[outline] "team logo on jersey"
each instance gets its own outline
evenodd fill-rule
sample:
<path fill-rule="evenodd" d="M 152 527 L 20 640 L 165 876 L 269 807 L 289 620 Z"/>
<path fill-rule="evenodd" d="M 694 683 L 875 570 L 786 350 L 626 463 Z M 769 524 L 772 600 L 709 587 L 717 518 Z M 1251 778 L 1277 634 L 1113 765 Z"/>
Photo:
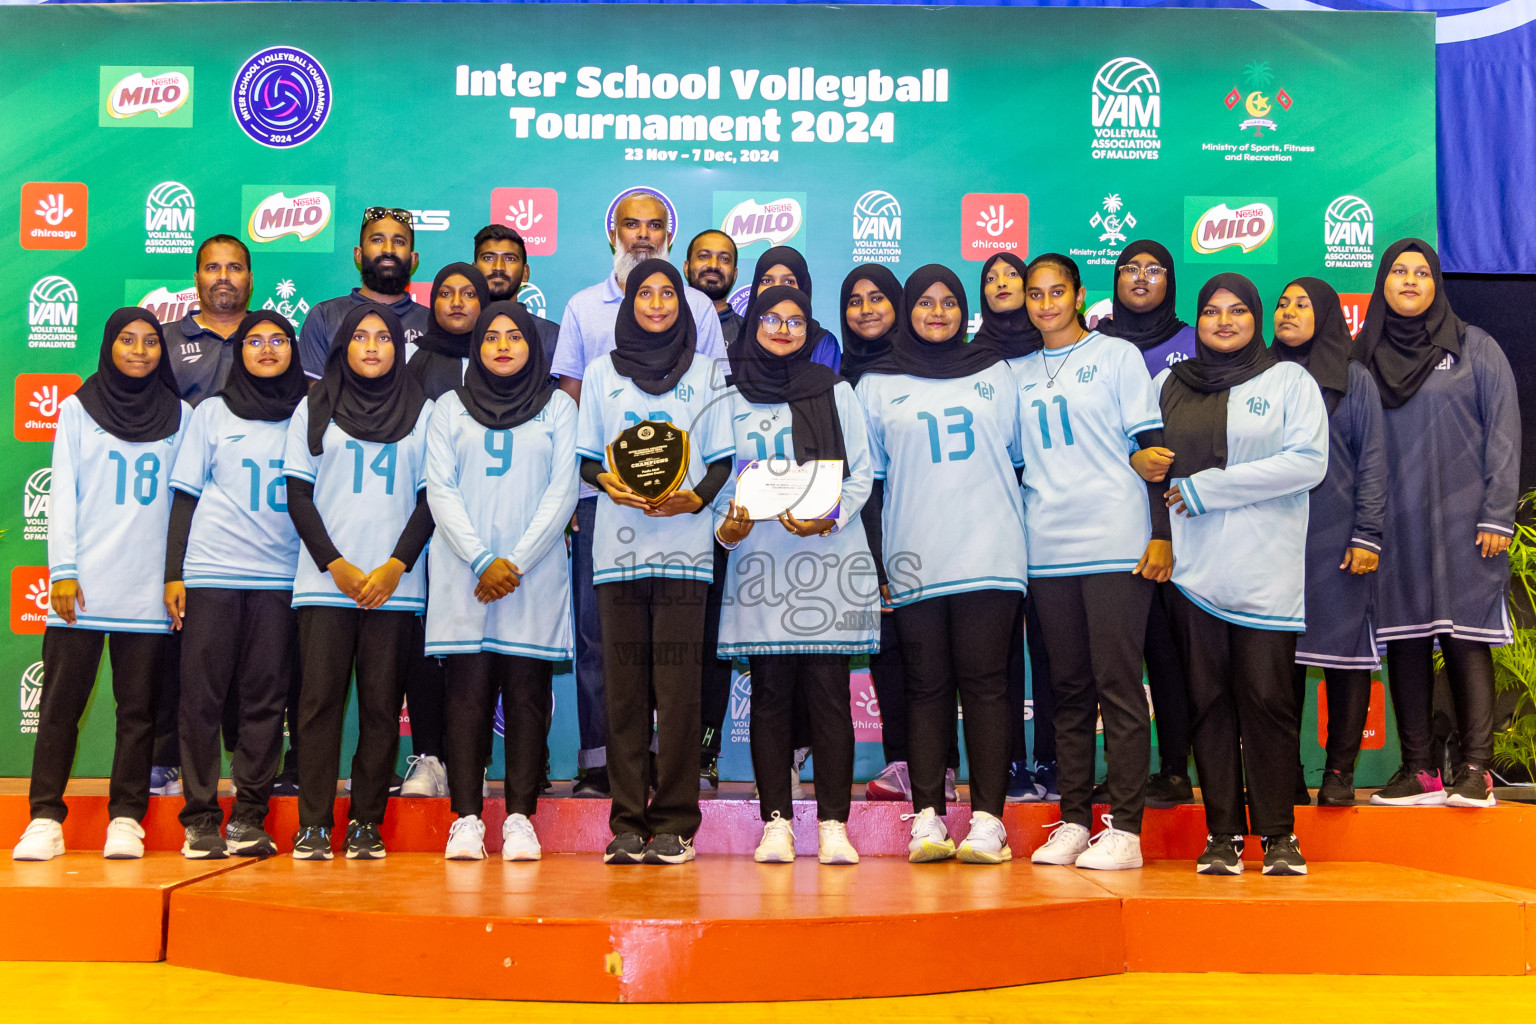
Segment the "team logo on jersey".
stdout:
<path fill-rule="evenodd" d="M 994 388 L 992 384 L 984 381 L 979 381 L 974 384 L 974 389 L 983 400 L 992 401 L 994 396 Z"/>
<path fill-rule="evenodd" d="M 236 434 L 232 435 L 226 435 L 224 439 L 227 442 L 233 444 L 241 441 L 248 435 L 242 434 Z"/>
<path fill-rule="evenodd" d="M 124 304 L 138 306 L 151 310 L 163 324 L 170 324 L 180 320 L 197 310 L 199 301 L 195 285 L 136 279 L 125 281 Z M 193 362 L 201 350 L 201 342 L 188 341 L 184 343 L 183 355 Z"/>
<path fill-rule="evenodd" d="M 27 307 L 28 347 L 42 349 L 75 348 L 79 319 L 78 294 L 74 285 L 63 276 L 51 275 L 38 280 L 30 290 Z"/>
<path fill-rule="evenodd" d="M 492 222 L 502 224 L 514 230 L 522 237 L 526 256 L 554 254 L 558 249 L 558 192 L 551 188 L 500 187 L 492 190 L 490 218 Z M 609 230 L 611 230 L 612 207 L 609 214 Z"/>
<path fill-rule="evenodd" d="M 1261 396 L 1255 396 L 1248 399 L 1247 404 L 1248 411 L 1253 415 L 1262 417 L 1267 414 L 1272 404 L 1266 399 Z"/>
<path fill-rule="evenodd" d="M 1326 209 L 1324 218 L 1325 266 L 1332 268 L 1368 269 L 1375 265 L 1373 212 L 1365 199 L 1352 195 L 1344 195 L 1333 200 Z"/>
<path fill-rule="evenodd" d="M 291 46 L 275 46 L 260 51 L 250 57 L 237 72 L 232 91 L 232 107 L 237 123 L 252 140 L 270 148 L 289 148 L 301 145 L 316 136 L 325 124 L 332 107 L 332 92 L 328 76 L 319 62 L 305 51 Z"/>
<path fill-rule="evenodd" d="M 871 190 L 860 196 L 853 205 L 852 220 L 853 260 L 863 263 L 881 263 L 894 264 L 900 262 L 902 222 L 900 203 L 891 193 L 880 190 Z"/>
<path fill-rule="evenodd" d="M 76 391 L 83 382 L 79 376 L 72 374 L 19 374 L 15 380 L 14 405 L 14 436 L 21 441 L 52 441 L 57 427 L 60 406 L 63 400 Z"/>
<path fill-rule="evenodd" d="M 1455 354 L 1447 353 L 1435 366 L 1435 370 L 1450 370 L 1454 367 L 1456 360 Z"/>
<path fill-rule="evenodd" d="M 146 237 L 145 242 L 145 254 L 174 254 L 185 255 L 194 253 L 195 205 L 193 194 L 185 185 L 174 181 L 166 181 L 155 186 L 147 196 L 145 212 Z"/>
<path fill-rule="evenodd" d="M 1268 61 L 1252 60 L 1243 68 L 1241 89 L 1236 83 L 1226 95 L 1224 101 L 1228 110 L 1233 110 L 1240 102 L 1248 116 L 1237 126 L 1242 133 L 1252 130 L 1254 137 L 1262 137 L 1265 131 L 1276 131 L 1279 126 L 1275 119 L 1283 112 L 1288 112 L 1294 103 L 1294 99 L 1286 90 L 1275 85 L 1276 77 Z"/>
<path fill-rule="evenodd" d="M 1093 159 L 1128 159 L 1157 160 L 1160 152 L 1160 82 L 1152 67 L 1137 57 L 1123 56 L 1108 61 L 1095 72 L 1091 93 L 1091 120 L 1093 135 L 1090 149 Z"/>
<path fill-rule="evenodd" d="M 971 261 L 984 261 L 999 253 L 1010 252 L 1022 259 L 1028 256 L 1028 215 L 1029 203 L 1027 195 L 1015 193 L 968 193 L 961 198 L 961 232 L 962 258 Z"/>
<path fill-rule="evenodd" d="M 691 402 L 695 392 L 694 386 L 683 384 L 678 384 L 674 390 L 674 395 L 678 400 L 686 403 Z"/>
<path fill-rule="evenodd" d="M 20 203 L 20 247 L 29 250 L 81 250 L 87 245 L 88 189 L 85 184 L 76 182 L 27 182 L 22 185 Z"/>
<path fill-rule="evenodd" d="M 36 470 L 28 477 L 23 489 L 23 502 L 24 540 L 46 542 L 47 538 L 51 476 L 51 467 L 43 467 Z"/>
<path fill-rule="evenodd" d="M 903 394 L 891 399 L 889 404 L 895 405 L 904 403 L 910 395 L 908 394 Z"/>
<path fill-rule="evenodd" d="M 278 312 L 291 322 L 296 332 L 300 329 L 310 309 L 310 305 L 302 296 L 298 296 L 296 285 L 292 279 L 285 278 L 279 280 L 274 287 L 274 294 L 265 301 L 261 308 Z"/>
<path fill-rule="evenodd" d="M 100 102 L 97 121 L 101 127 L 128 127 L 143 128 L 166 127 L 188 128 L 193 124 L 193 68 L 189 66 L 148 68 L 142 67 L 100 66 Z"/>
<path fill-rule="evenodd" d="M 40 715 L 40 705 L 44 682 L 43 663 L 37 660 L 27 667 L 20 676 L 19 695 L 20 719 L 20 733 L 24 735 L 37 734 Z"/>
<path fill-rule="evenodd" d="M 1076 377 L 1079 383 L 1087 384 L 1091 382 L 1095 379 L 1098 368 L 1096 364 L 1084 367 L 1079 367 L 1076 372 Z"/>
<path fill-rule="evenodd" d="M 1187 353 L 1175 351 L 1169 353 L 1165 358 L 1165 362 L 1170 367 L 1176 363 L 1191 357 Z"/>
<path fill-rule="evenodd" d="M 1278 260 L 1278 246 L 1268 245 L 1276 230 L 1276 198 L 1228 200 L 1217 197 L 1185 197 L 1186 222 L 1193 254 L 1188 258 L 1197 262 L 1229 262 L 1240 258 L 1243 262 L 1274 263 Z"/>
<path fill-rule="evenodd" d="M 541 318 L 545 318 L 547 313 L 547 300 L 541 289 L 531 283 L 527 283 L 522 286 L 517 294 L 517 300 L 525 306 L 531 315 Z"/>
<path fill-rule="evenodd" d="M 10 608 L 11 630 L 18 634 L 42 634 L 45 629 L 45 622 L 50 603 L 49 573 L 46 566 L 18 566 L 13 568 L 11 575 Z"/>

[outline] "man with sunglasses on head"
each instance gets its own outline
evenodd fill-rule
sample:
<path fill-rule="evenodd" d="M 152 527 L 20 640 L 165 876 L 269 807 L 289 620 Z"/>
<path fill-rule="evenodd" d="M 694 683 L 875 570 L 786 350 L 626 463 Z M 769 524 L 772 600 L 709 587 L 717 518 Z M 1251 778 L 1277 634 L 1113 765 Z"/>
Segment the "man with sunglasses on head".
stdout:
<path fill-rule="evenodd" d="M 346 295 L 320 302 L 311 309 L 304 321 L 299 338 L 299 352 L 305 374 L 317 381 L 322 375 L 333 336 L 348 311 L 362 302 L 374 302 L 390 307 L 400 319 L 404 330 L 405 358 L 414 350 L 413 342 L 427 331 L 431 310 L 414 302 L 407 291 L 420 256 L 414 250 L 414 233 L 412 215 L 408 210 L 385 207 L 369 207 L 364 213 L 358 244 L 354 249 L 354 261 L 360 272 L 362 285 Z"/>

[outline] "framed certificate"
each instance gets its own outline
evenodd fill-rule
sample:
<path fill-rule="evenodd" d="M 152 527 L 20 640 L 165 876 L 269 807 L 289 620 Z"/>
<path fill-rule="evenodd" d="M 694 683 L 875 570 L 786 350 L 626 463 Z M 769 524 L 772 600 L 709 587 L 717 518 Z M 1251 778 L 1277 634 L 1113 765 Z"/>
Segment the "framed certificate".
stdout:
<path fill-rule="evenodd" d="M 745 508 L 753 521 L 773 520 L 786 511 L 797 519 L 836 518 L 839 510 L 844 463 L 840 460 L 818 460 L 798 463 L 784 456 L 767 459 L 737 459 L 736 505 Z"/>

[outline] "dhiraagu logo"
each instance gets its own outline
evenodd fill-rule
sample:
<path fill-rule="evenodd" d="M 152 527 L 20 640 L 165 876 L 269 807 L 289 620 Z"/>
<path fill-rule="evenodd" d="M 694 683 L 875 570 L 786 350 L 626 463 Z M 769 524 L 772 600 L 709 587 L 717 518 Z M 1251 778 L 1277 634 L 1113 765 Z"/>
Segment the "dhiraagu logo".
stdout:
<path fill-rule="evenodd" d="M 284 252 L 332 253 L 334 246 L 333 214 L 335 198 L 335 186 L 245 185 L 242 192 L 242 218 L 248 240 L 265 252 Z"/>
<path fill-rule="evenodd" d="M 168 67 L 100 66 L 99 125 L 103 127 L 169 127 L 190 128 L 193 123 L 193 68 L 189 66 Z"/>

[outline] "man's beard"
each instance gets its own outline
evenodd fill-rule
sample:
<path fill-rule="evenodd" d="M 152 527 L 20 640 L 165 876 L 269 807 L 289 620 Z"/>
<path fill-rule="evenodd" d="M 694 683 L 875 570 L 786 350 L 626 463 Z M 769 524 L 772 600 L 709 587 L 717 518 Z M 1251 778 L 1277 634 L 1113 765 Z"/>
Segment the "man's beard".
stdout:
<path fill-rule="evenodd" d="M 718 274 L 712 278 L 706 278 L 702 275 L 696 280 L 690 280 L 689 284 L 704 294 L 713 302 L 717 302 L 725 298 L 729 293 L 733 283 L 725 274 Z"/>
<path fill-rule="evenodd" d="M 614 277 L 621 287 L 626 286 L 629 274 L 645 260 L 654 258 L 666 259 L 668 253 L 666 243 L 664 242 L 653 251 L 642 249 L 637 251 L 627 249 L 621 246 L 616 249 L 614 255 Z"/>
<path fill-rule="evenodd" d="M 494 300 L 513 299 L 518 290 L 510 276 L 503 271 L 498 270 L 486 276 L 489 295 Z"/>
<path fill-rule="evenodd" d="M 380 261 L 387 258 L 380 256 L 372 259 L 364 258 L 361 265 L 361 277 L 363 285 L 374 292 L 387 295 L 401 294 L 406 291 L 411 279 L 411 272 L 408 264 L 396 257 L 387 257 L 391 261 L 381 268 Z"/>
<path fill-rule="evenodd" d="M 199 308 L 220 315 L 242 312 L 248 309 L 250 288 L 241 289 L 226 283 L 217 283 L 205 293 L 199 289 Z"/>

